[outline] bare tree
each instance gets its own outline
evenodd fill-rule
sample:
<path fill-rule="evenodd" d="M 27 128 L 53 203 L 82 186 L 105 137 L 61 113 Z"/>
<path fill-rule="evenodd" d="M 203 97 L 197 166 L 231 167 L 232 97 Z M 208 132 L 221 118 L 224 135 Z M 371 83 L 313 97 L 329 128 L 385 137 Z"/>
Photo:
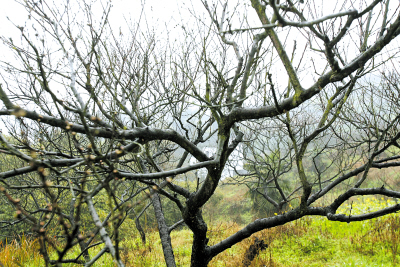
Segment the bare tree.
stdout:
<path fill-rule="evenodd" d="M 399 166 L 399 124 L 397 76 L 393 74 L 393 60 L 399 49 L 389 49 L 400 32 L 399 4 L 383 0 L 365 1 L 345 1 L 329 8 L 332 13 L 324 14 L 327 9 L 313 1 L 276 1 L 254 0 L 244 3 L 202 1 L 207 19 L 192 10 L 197 28 L 182 27 L 183 41 L 176 45 L 159 41 L 155 33 L 141 32 L 140 24 L 132 26 L 129 35 L 116 32 L 109 23 L 110 3 L 96 2 L 92 5 L 69 1 L 54 6 L 46 1 L 21 1 L 30 16 L 25 26 L 16 25 L 22 41 L 1 38 L 16 58 L 2 62 L 0 96 L 3 106 L 0 112 L 7 130 L 1 136 L 1 156 L 4 163 L 0 178 L 3 199 L 16 209 L 17 218 L 1 221 L 3 228 L 26 222 L 40 241 L 41 252 L 47 264 L 59 266 L 72 262 L 90 266 L 106 252 L 111 254 L 117 266 L 122 266 L 119 228 L 127 216 L 138 218 L 152 202 L 167 266 L 176 266 L 169 233 L 184 222 L 193 233 L 191 266 L 206 266 L 215 256 L 259 231 L 297 220 L 307 215 L 323 216 L 331 220 L 350 222 L 374 218 L 400 210 L 399 205 L 360 215 L 337 214 L 338 207 L 353 196 L 376 195 L 400 198 L 397 188 L 365 187 L 369 171 Z M 210 246 L 202 208 L 213 195 L 229 165 L 230 156 L 239 148 L 249 167 L 247 182 L 279 211 L 278 215 L 257 219 L 221 242 Z M 185 188 L 174 181 L 205 168 L 205 179 L 198 179 L 196 189 Z M 182 217 L 168 225 L 161 198 L 173 202 Z M 320 204 L 321 200 L 334 189 L 342 191 L 333 202 Z M 68 250 L 78 245 L 83 253 L 74 259 L 66 258 Z M 55 245 L 51 232 L 56 230 L 63 239 L 63 249 Z M 87 250 L 99 244 L 106 246 L 92 259 Z M 370 78 L 377 72 L 384 73 L 381 84 Z M 290 186 L 284 186 L 288 172 L 295 177 Z M 49 246 L 58 251 L 54 260 L 48 252 Z M 108 211 L 107 215 L 98 214 L 100 209 Z M 271 196 L 268 186 L 277 192 Z M 212 153 L 206 153 L 204 147 L 211 148 Z M 92 10 L 101 10 L 100 17 Z"/>

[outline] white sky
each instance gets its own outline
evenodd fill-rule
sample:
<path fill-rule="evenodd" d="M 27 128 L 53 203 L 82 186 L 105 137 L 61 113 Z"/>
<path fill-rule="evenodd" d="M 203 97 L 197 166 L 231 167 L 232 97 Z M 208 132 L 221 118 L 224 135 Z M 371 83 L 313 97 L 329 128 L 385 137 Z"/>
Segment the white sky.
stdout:
<path fill-rule="evenodd" d="M 209 17 L 206 13 L 205 9 L 200 0 L 111 0 L 113 7 L 109 19 L 111 25 L 118 32 L 120 28 L 122 33 L 126 30 L 128 24 L 133 25 L 140 21 L 140 26 L 145 33 L 148 30 L 156 30 L 160 39 L 168 37 L 170 41 L 181 37 L 182 33 L 182 25 L 189 29 L 197 22 L 190 10 L 195 12 L 198 17 Z M 12 0 L 0 0 L 0 36 L 11 37 L 15 40 L 20 40 L 20 32 L 8 21 L 7 17 L 17 25 L 22 27 L 27 20 L 28 14 L 21 5 Z M 300 60 L 301 52 L 305 45 L 305 40 L 298 31 L 292 30 L 286 43 L 288 55 L 290 54 L 293 46 L 293 41 L 297 39 L 297 56 Z M 319 0 L 315 2 L 316 8 L 323 7 L 319 14 L 321 16 L 331 12 L 336 8 L 336 12 L 342 7 L 336 3 L 341 1 L 327 1 Z M 306 68 L 305 72 L 299 73 L 300 77 L 306 88 L 313 83 L 311 75 L 307 75 L 308 71 Z M 0 60 L 3 60 L 12 54 L 6 49 L 0 50 Z M 92 0 L 86 0 L 82 1 L 74 0 L 70 2 L 77 3 L 92 2 Z M 68 0 L 53 0 L 54 4 L 63 3 Z M 318 55 L 313 54 L 308 52 L 314 59 L 318 62 Z M 248 13 L 250 24 L 253 19 L 253 13 Z M 228 2 L 231 7 L 235 5 L 236 0 L 232 0 Z M 282 32 L 281 41 L 285 40 L 286 34 Z M 93 13 L 101 14 L 101 10 Z M 350 53 L 350 61 L 354 53 Z M 311 58 L 305 58 L 308 62 Z M 278 77 L 274 78 L 279 82 Z M 367 1 L 369 4 L 372 0 Z M 289 30 L 288 27 L 283 29 Z M 210 4 L 213 0 L 209 0 Z M 282 73 L 286 72 L 282 69 Z M 242 50 L 245 47 L 241 46 Z"/>
<path fill-rule="evenodd" d="M 144 18 L 147 18 L 147 23 L 150 28 L 154 27 L 164 31 L 166 23 L 170 27 L 174 27 L 185 22 L 186 19 L 191 19 L 192 17 L 188 11 L 189 8 L 197 11 L 195 12 L 203 13 L 205 10 L 200 1 L 170 0 L 148 0 L 144 1 L 136 0 L 111 0 L 113 7 L 111 11 L 110 18 L 111 24 L 116 27 L 125 26 L 127 21 L 131 19 L 134 23 L 138 21 L 143 7 L 146 15 L 142 17 L 142 24 Z M 0 0 L 0 35 L 5 36 L 19 36 L 18 33 L 9 21 L 7 17 L 18 26 L 23 26 L 27 18 L 28 14 L 22 6 L 13 0 Z M 59 2 L 63 2 L 66 0 L 56 0 L 55 3 Z"/>
<path fill-rule="evenodd" d="M 168 37 L 172 42 L 175 38 L 179 38 L 182 33 L 182 26 L 189 28 L 197 22 L 193 15 L 190 11 L 194 11 L 198 17 L 208 17 L 200 0 L 118 0 L 112 0 L 113 7 L 109 19 L 111 25 L 117 30 L 121 29 L 123 33 L 127 28 L 127 24 L 134 24 L 140 21 L 140 25 L 146 33 L 147 29 L 158 31 L 160 39 Z M 28 18 L 28 14 L 21 5 L 12 0 L 0 0 L 0 36 L 11 37 L 15 40 L 20 39 L 20 32 L 8 21 L 7 17 L 18 26 L 23 26 Z M 294 38 L 298 40 L 298 57 L 300 57 L 305 43 L 301 43 L 302 39 L 298 31 L 290 31 L 291 35 L 287 44 L 287 51 L 289 55 L 291 52 Z M 323 3 L 323 11 L 320 15 L 325 15 L 333 11 L 334 6 L 338 1 L 331 1 L 315 0 L 316 5 Z M 310 86 L 313 82 L 311 75 L 306 75 L 312 70 L 306 69 L 300 74 L 300 78 L 304 87 Z M 11 55 L 10 50 L 2 49 L 0 52 L 0 60 L 3 60 Z M 278 80 L 282 77 L 274 77 L 278 86 L 281 81 L 281 86 L 276 88 L 284 88 L 287 83 L 284 79 Z M 318 63 L 318 57 L 311 53 L 311 57 Z M 68 0 L 53 0 L 54 3 L 62 3 Z M 230 0 L 229 3 L 232 7 L 237 0 Z M 285 75 L 285 71 L 281 66 L 282 72 L 276 71 L 281 75 Z M 81 0 L 81 4 L 85 1 L 89 2 L 91 0 Z M 253 13 L 249 13 L 251 22 Z M 398 0 L 391 1 L 395 5 Z M 394 49 L 398 49 L 397 41 Z M 309 61 L 311 58 L 307 58 L 303 61 Z M 353 53 L 350 53 L 351 57 L 349 59 L 353 58 Z M 373 0 L 367 0 L 368 4 Z M 101 15 L 101 10 L 97 13 Z M 79 0 L 70 0 L 75 2 Z M 286 38 L 281 38 L 282 41 Z M 394 46 L 389 46 L 388 49 Z"/>

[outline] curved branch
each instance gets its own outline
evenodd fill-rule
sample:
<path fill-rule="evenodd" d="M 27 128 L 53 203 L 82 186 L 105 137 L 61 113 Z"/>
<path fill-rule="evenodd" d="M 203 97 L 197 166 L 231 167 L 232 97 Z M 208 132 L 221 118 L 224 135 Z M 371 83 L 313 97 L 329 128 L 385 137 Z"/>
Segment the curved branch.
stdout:
<path fill-rule="evenodd" d="M 235 108 L 229 113 L 227 117 L 230 125 L 236 122 L 252 119 L 256 119 L 276 116 L 293 109 L 299 106 L 307 100 L 320 93 L 323 88 L 327 85 L 344 79 L 377 54 L 389 43 L 400 34 L 400 14 L 389 28 L 385 35 L 381 37 L 370 47 L 364 52 L 360 54 L 338 72 L 331 71 L 320 77 L 316 83 L 309 88 L 282 101 L 279 105 L 283 112 L 279 112 L 275 104 L 274 105 L 264 106 L 256 108 Z"/>

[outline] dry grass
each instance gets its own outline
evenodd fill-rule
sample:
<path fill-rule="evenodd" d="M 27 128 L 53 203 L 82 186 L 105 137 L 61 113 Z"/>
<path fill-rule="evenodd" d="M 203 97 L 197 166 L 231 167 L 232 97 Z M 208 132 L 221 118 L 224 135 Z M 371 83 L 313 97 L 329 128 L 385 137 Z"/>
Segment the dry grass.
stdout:
<path fill-rule="evenodd" d="M 18 242 L 16 238 L 6 245 L 0 242 L 0 261 L 5 267 L 24 266 L 24 263 L 29 262 L 33 262 L 38 264 L 35 266 L 40 266 L 40 262 L 41 256 L 39 252 L 39 245 L 37 239 L 33 240 L 25 237 L 26 236 L 21 236 Z"/>
<path fill-rule="evenodd" d="M 308 223 L 304 221 L 296 221 L 296 222 L 261 231 L 253 235 L 249 238 L 239 243 L 215 257 L 211 262 L 209 266 L 217 267 L 222 266 L 240 266 L 243 262 L 245 253 L 253 242 L 255 237 L 262 240 L 270 246 L 252 261 L 251 266 L 267 266 L 269 267 L 282 266 L 274 261 L 272 250 L 273 244 L 274 241 L 290 236 L 300 236 L 307 231 Z M 230 224 L 222 223 L 210 229 L 209 239 L 213 241 L 209 244 L 211 245 L 215 244 L 243 228 L 236 224 Z"/>
<path fill-rule="evenodd" d="M 209 266 L 215 267 L 224 266 L 241 266 L 245 252 L 254 241 L 255 236 L 270 246 L 258 255 L 253 261 L 251 266 L 266 266 L 270 267 L 297 266 L 373 266 L 398 266 L 400 246 L 400 218 L 396 213 L 381 218 L 365 222 L 347 223 L 331 222 L 321 218 L 306 218 L 274 228 L 258 232 L 251 237 L 225 251 L 213 259 Z M 127 266 L 165 266 L 161 243 L 157 231 L 147 232 L 147 244 L 143 244 L 138 234 L 130 228 L 122 229 L 123 235 L 121 254 Z M 0 259 L 5 266 L 43 266 L 43 262 L 40 262 L 39 247 L 37 241 L 22 237 L 19 242 L 13 241 L 5 246 L 0 246 Z M 184 229 L 171 232 L 171 237 L 176 259 L 177 266 L 190 266 L 192 235 L 190 230 Z M 208 238 L 210 239 L 209 245 L 214 245 L 242 228 L 242 226 L 235 223 L 217 223 L 209 226 Z M 352 214 L 374 210 L 395 204 L 390 200 L 366 198 L 357 200 L 357 204 L 342 208 L 341 212 L 345 213 L 351 210 Z M 113 266 L 112 262 L 110 260 L 100 262 L 94 266 Z"/>
<path fill-rule="evenodd" d="M 157 231 L 147 235 L 148 243 L 144 246 L 138 238 L 127 240 L 123 242 L 123 259 L 127 266 L 165 266 L 163 256 L 161 244 Z M 192 235 L 191 230 L 183 230 L 172 232 L 171 236 L 176 260 L 177 266 L 189 266 L 191 253 Z M 238 266 L 242 263 L 244 254 L 253 241 L 253 238 L 249 238 L 225 251 L 213 259 L 209 265 L 211 267 L 228 266 Z M 299 228 L 299 223 L 291 225 L 286 225 L 267 230 L 262 231 L 252 236 L 265 240 L 268 243 L 272 243 L 274 239 L 278 239 L 285 235 L 300 234 L 303 230 L 304 224 Z M 210 245 L 215 244 L 243 228 L 235 223 L 221 223 L 210 227 L 208 236 L 210 240 Z M 271 252 L 266 250 L 260 256 L 256 257 L 251 266 L 280 266 L 275 264 Z"/>

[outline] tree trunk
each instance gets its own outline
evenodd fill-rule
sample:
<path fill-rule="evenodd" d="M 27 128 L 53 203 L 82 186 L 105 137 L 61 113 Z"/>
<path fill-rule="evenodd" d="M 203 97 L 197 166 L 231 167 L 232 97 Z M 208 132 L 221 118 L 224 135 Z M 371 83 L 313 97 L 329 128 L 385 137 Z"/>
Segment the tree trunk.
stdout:
<path fill-rule="evenodd" d="M 186 219 L 185 221 L 193 233 L 192 253 L 191 255 L 191 267 L 202 267 L 207 266 L 211 259 L 209 251 L 207 250 L 208 246 L 207 247 L 208 242 L 207 233 L 207 225 L 204 221 L 202 217 L 201 210 L 199 210 L 194 216 L 190 216 L 187 221 Z"/>
<path fill-rule="evenodd" d="M 205 235 L 200 237 L 194 234 L 194 238 L 192 248 L 191 263 L 190 267 L 203 267 L 207 266 L 211 259 L 210 258 L 208 254 L 206 248 L 206 244 L 208 243 L 208 239 Z"/>
<path fill-rule="evenodd" d="M 160 198 L 158 193 L 156 192 L 152 192 L 152 196 L 151 198 L 155 213 L 155 216 L 157 220 L 159 233 L 162 245 L 165 260 L 167 267 L 176 267 L 174 255 L 171 243 L 170 233 L 167 225 L 166 224 L 164 215 L 162 209 Z"/>

